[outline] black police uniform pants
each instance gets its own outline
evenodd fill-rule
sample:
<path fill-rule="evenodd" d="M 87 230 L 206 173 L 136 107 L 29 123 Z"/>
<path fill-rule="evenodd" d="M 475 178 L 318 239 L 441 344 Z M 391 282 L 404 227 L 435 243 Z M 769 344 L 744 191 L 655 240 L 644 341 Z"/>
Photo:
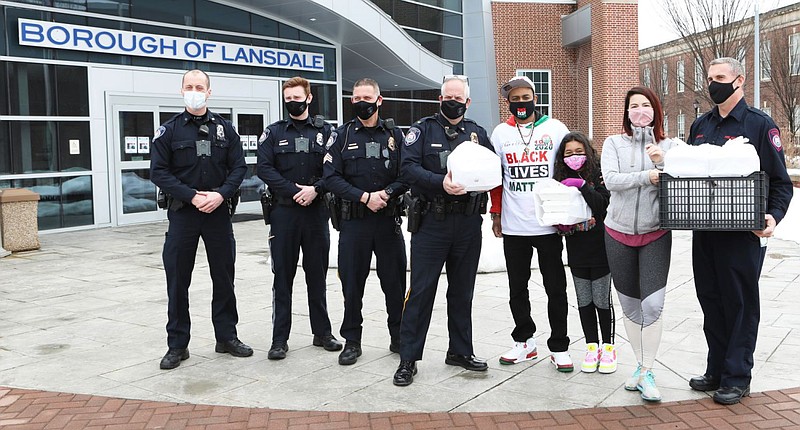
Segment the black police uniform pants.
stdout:
<path fill-rule="evenodd" d="M 342 220 L 338 248 L 338 270 L 342 285 L 344 300 L 344 315 L 340 335 L 349 342 L 361 343 L 362 333 L 362 314 L 363 298 L 373 252 L 376 258 L 376 270 L 385 298 L 385 303 L 388 316 L 387 323 L 391 339 L 399 339 L 400 324 L 406 285 L 406 268 L 407 262 L 403 235 L 398 229 L 394 217 L 369 212 L 364 218 L 349 220 Z"/>
<path fill-rule="evenodd" d="M 307 207 L 276 205 L 270 215 L 271 226 L 270 233 L 272 237 L 269 242 L 274 277 L 273 288 L 273 342 L 287 341 L 290 333 L 292 320 L 292 290 L 301 248 L 303 252 L 302 264 L 307 288 L 308 304 L 312 333 L 319 336 L 331 334 L 331 324 L 327 313 L 326 290 L 326 278 L 328 266 L 330 242 L 327 211 L 319 200 Z"/>
<path fill-rule="evenodd" d="M 760 244 L 759 238 L 750 232 L 709 232 L 697 231 L 693 233 L 692 250 L 693 269 L 697 295 L 704 314 L 704 332 L 708 346 L 708 352 L 706 374 L 720 378 L 721 386 L 744 386 L 750 384 L 760 313 L 759 290 L 758 282 L 766 251 Z"/>
<path fill-rule="evenodd" d="M 203 239 L 212 280 L 212 320 L 216 341 L 226 341 L 237 337 L 236 326 L 238 319 L 234 289 L 235 241 L 227 205 L 223 202 L 216 210 L 209 214 L 200 212 L 194 206 L 188 205 L 177 211 L 168 211 L 169 226 L 164 245 L 162 256 L 167 282 L 168 304 L 167 342 L 169 348 L 185 348 L 189 345 L 190 335 L 189 292 L 199 239 Z"/>
<path fill-rule="evenodd" d="M 417 361 L 422 359 L 423 350 L 430 324 L 437 287 L 442 268 L 446 268 L 448 288 L 446 293 L 449 341 L 448 353 L 470 356 L 474 354 L 472 340 L 472 300 L 482 240 L 480 227 L 482 219 L 480 215 L 448 214 L 444 220 L 436 221 L 433 213 L 424 215 L 418 232 L 412 235 L 411 244 L 411 284 L 407 294 L 400 328 L 401 360 Z"/>
<path fill-rule="evenodd" d="M 531 315 L 531 307 L 528 286 L 531 276 L 531 263 L 534 248 L 537 252 L 538 261 L 547 298 L 548 317 L 551 333 L 547 343 L 551 352 L 560 352 L 567 351 L 569 344 L 569 338 L 567 334 L 567 314 L 568 310 L 566 274 L 561 257 L 563 248 L 562 237 L 556 233 L 538 236 L 523 236 L 503 235 L 503 245 L 509 283 L 509 304 L 515 324 L 511 337 L 517 342 L 524 342 L 535 334 L 536 326 Z"/>

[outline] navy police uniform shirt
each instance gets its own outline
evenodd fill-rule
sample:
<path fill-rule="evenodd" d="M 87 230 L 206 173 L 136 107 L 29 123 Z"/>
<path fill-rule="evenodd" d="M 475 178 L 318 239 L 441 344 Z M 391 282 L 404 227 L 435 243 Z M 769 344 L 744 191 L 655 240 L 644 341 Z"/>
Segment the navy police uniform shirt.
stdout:
<path fill-rule="evenodd" d="M 445 201 L 460 201 L 468 199 L 468 195 L 455 196 L 446 193 L 443 187 L 443 181 L 447 171 L 447 157 L 461 142 L 470 141 L 480 144 L 493 152 L 495 151 L 484 129 L 471 119 L 464 118 L 458 124 L 453 125 L 439 113 L 423 118 L 412 125 L 405 137 L 401 166 L 401 180 L 409 185 L 414 195 L 421 195 L 431 202 L 437 194 L 445 196 Z M 452 137 L 447 136 L 448 130 Z"/>
<path fill-rule="evenodd" d="M 217 191 L 226 199 L 231 198 L 242 183 L 247 169 L 239 136 L 230 122 L 219 115 L 207 110 L 203 116 L 196 117 L 186 111 L 171 118 L 156 131 L 151 150 L 151 181 L 166 193 L 179 200 L 190 203 L 197 191 Z M 208 126 L 208 135 L 203 134 L 200 130 L 201 125 Z"/>
<path fill-rule="evenodd" d="M 257 174 L 266 183 L 273 195 L 285 198 L 291 198 L 301 190 L 296 185 L 313 185 L 321 193 L 323 186 L 323 178 L 322 165 L 326 150 L 325 145 L 332 131 L 332 127 L 329 123 L 322 121 L 322 125 L 318 128 L 313 126 L 313 118 L 310 116 L 303 120 L 286 119 L 278 121 L 266 127 L 259 139 Z"/>
<path fill-rule="evenodd" d="M 740 136 L 747 137 L 750 144 L 754 145 L 760 159 L 760 168 L 769 176 L 769 186 L 767 206 L 767 213 L 772 215 L 777 223 L 784 217 L 793 194 L 792 184 L 786 169 L 779 129 L 768 115 L 758 109 L 748 106 L 743 97 L 726 118 L 721 117 L 717 106 L 699 118 L 692 124 L 687 143 L 691 145 L 698 145 L 706 143 L 722 146 L 730 139 Z"/>
<path fill-rule="evenodd" d="M 354 202 L 359 202 L 364 192 L 368 193 L 385 190 L 391 199 L 402 194 L 408 189 L 399 181 L 400 161 L 400 153 L 404 138 L 402 132 L 397 128 L 388 129 L 384 120 L 380 119 L 376 127 L 365 127 L 358 119 L 353 119 L 340 127 L 331 134 L 328 150 L 323 167 L 326 188 L 331 191 L 338 197 Z"/>

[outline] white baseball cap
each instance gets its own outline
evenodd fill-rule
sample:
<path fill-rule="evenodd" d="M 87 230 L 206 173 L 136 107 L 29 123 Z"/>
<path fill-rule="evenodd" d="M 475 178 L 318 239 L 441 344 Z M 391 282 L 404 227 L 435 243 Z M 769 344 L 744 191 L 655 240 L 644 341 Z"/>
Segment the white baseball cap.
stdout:
<path fill-rule="evenodd" d="M 532 81 L 528 77 L 524 76 L 516 76 L 501 87 L 501 93 L 502 97 L 507 99 L 510 91 L 516 88 L 525 87 L 532 89 L 533 92 L 536 93 L 535 87 Z"/>

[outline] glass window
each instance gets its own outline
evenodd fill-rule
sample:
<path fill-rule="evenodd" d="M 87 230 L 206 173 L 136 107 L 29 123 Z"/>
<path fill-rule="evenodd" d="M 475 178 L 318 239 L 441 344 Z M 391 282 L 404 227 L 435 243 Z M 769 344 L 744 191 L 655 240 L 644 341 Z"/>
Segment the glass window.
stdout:
<path fill-rule="evenodd" d="M 278 37 L 279 35 L 278 22 L 274 20 L 260 16 L 260 15 L 251 14 L 251 28 L 252 34 L 273 37 Z"/>
<path fill-rule="evenodd" d="M 260 201 L 260 194 L 265 183 L 257 176 L 256 169 L 257 165 L 247 165 L 247 172 L 243 181 L 240 186 L 241 194 L 241 201 L 245 202 L 256 201 Z"/>
<path fill-rule="evenodd" d="M 313 96 L 313 99 L 309 108 L 310 115 L 321 115 L 329 121 L 337 119 L 337 98 L 336 85 L 312 84 L 311 85 L 311 92 Z M 283 118 L 288 118 L 288 111 L 287 112 L 284 106 L 284 113 Z"/>
<path fill-rule="evenodd" d="M 662 62 L 660 81 L 661 79 L 661 90 L 663 95 L 665 95 L 669 94 L 668 75 L 668 66 L 666 62 L 664 62 L 663 64 Z"/>
<path fill-rule="evenodd" d="M 651 85 L 651 74 L 650 67 L 646 65 L 643 71 L 643 76 L 642 81 L 644 86 L 649 88 Z"/>
<path fill-rule="evenodd" d="M 195 25 L 198 27 L 232 31 L 245 33 L 249 33 L 250 29 L 248 25 L 250 21 L 249 17 L 249 13 L 243 10 L 227 6 L 213 2 L 199 2 L 196 12 L 196 21 Z"/>
<path fill-rule="evenodd" d="M 695 66 L 694 87 L 695 91 L 700 91 L 704 89 L 706 80 L 705 75 L 705 70 L 702 63 L 699 59 L 695 59 Z"/>
<path fill-rule="evenodd" d="M 153 137 L 153 126 L 154 114 L 151 112 L 134 112 L 124 111 L 119 113 L 120 135 L 120 155 L 121 161 L 135 161 L 150 160 L 149 144 Z"/>
<path fill-rule="evenodd" d="M 152 20 L 157 17 L 158 22 L 170 23 L 182 25 L 194 25 L 193 14 L 194 16 L 194 0 L 162 0 L 158 1 L 146 0 L 131 0 L 130 12 L 132 18 L 138 18 L 146 20 Z"/>
<path fill-rule="evenodd" d="M 130 0 L 104 0 L 100 1 L 94 0 L 86 0 L 86 10 L 91 12 L 116 16 L 125 17 L 130 16 Z"/>
<path fill-rule="evenodd" d="M 8 71 L 7 62 L 0 60 L 0 80 L 0 115 L 8 115 L 9 103 L 8 104 L 7 80 L 8 74 L 7 69 Z M 0 35 L 4 32 L 0 31 Z"/>
<path fill-rule="evenodd" d="M 93 201 L 91 176 L 80 176 L 76 177 L 52 178 L 19 179 L 10 181 L 13 188 L 26 188 L 41 195 L 38 205 L 38 222 L 40 230 L 45 230 L 93 224 Z"/>
<path fill-rule="evenodd" d="M 551 70 L 517 70 L 516 75 L 519 76 L 527 76 L 534 83 L 537 100 L 536 107 L 540 114 L 551 116 L 551 102 L 552 98 L 551 89 Z"/>
<path fill-rule="evenodd" d="M 12 173 L 11 166 L 11 144 L 9 126 L 9 121 L 0 121 L 0 174 L 8 174 Z"/>
<path fill-rule="evenodd" d="M 9 98 L 9 115 L 40 116 L 88 116 L 89 112 L 88 103 L 88 79 L 86 67 L 27 63 L 7 62 L 6 66 L 10 87 Z"/>
<path fill-rule="evenodd" d="M 681 113 L 677 116 L 678 137 L 677 135 L 677 137 L 682 140 L 685 140 L 685 114 Z"/>
<path fill-rule="evenodd" d="M 406 29 L 406 32 L 426 49 L 440 57 L 450 60 L 454 60 L 458 61 L 463 60 L 463 41 L 461 38 L 449 37 L 410 29 Z"/>
<path fill-rule="evenodd" d="M 667 135 L 669 134 L 669 126 L 668 115 L 666 114 L 664 114 L 663 119 L 663 130 L 666 136 Z"/>
<path fill-rule="evenodd" d="M 121 176 L 123 212 L 125 214 L 157 211 L 157 192 L 156 187 L 150 180 L 150 169 L 132 169 L 122 171 Z"/>
<path fill-rule="evenodd" d="M 57 171 L 56 130 L 56 123 L 45 121 L 10 121 L 11 141 L 15 143 L 12 152 L 12 161 L 13 173 L 37 173 Z"/>
<path fill-rule="evenodd" d="M 684 66 L 684 62 L 682 59 L 677 62 L 677 92 L 680 93 L 684 92 L 685 87 L 684 84 L 685 77 Z"/>
<path fill-rule="evenodd" d="M 246 157 L 253 156 L 253 157 L 257 156 L 256 142 L 258 138 L 262 133 L 265 127 L 264 122 L 264 115 L 260 114 L 238 114 L 237 116 L 238 124 L 236 125 L 236 129 L 242 141 L 242 146 Z M 250 139 L 257 139 L 253 141 L 245 141 L 246 136 L 250 136 Z"/>
<path fill-rule="evenodd" d="M 791 74 L 796 75 L 800 74 L 800 33 L 796 33 L 789 36 L 789 55 Z"/>
<path fill-rule="evenodd" d="M 90 131 L 89 122 L 59 122 L 57 125 L 57 131 L 59 162 L 59 170 L 71 172 L 74 171 L 84 171 L 91 170 L 91 152 Z"/>
<path fill-rule="evenodd" d="M 771 40 L 766 40 L 761 43 L 760 61 L 761 71 L 760 69 L 761 76 L 761 80 L 771 80 Z"/>

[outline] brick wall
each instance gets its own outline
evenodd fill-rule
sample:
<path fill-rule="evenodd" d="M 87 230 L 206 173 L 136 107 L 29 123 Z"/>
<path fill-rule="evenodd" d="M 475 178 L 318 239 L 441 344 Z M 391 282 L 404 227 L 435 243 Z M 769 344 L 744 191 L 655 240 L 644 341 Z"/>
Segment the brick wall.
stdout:
<path fill-rule="evenodd" d="M 638 51 L 637 3 L 611 3 L 606 0 L 579 0 L 577 4 L 517 3 L 492 2 L 492 9 L 499 98 L 499 87 L 515 75 L 517 69 L 551 69 L 552 93 L 552 116 L 562 121 L 572 130 L 588 133 L 589 121 L 588 67 L 592 66 L 593 100 L 593 135 L 595 146 L 599 148 L 606 137 L 620 132 L 624 96 L 628 89 L 638 83 L 639 56 Z M 590 41 L 578 47 L 562 48 L 561 43 L 561 16 L 569 14 L 588 4 L 592 6 L 592 36 Z M 506 100 L 499 99 L 502 120 L 509 118 Z"/>

